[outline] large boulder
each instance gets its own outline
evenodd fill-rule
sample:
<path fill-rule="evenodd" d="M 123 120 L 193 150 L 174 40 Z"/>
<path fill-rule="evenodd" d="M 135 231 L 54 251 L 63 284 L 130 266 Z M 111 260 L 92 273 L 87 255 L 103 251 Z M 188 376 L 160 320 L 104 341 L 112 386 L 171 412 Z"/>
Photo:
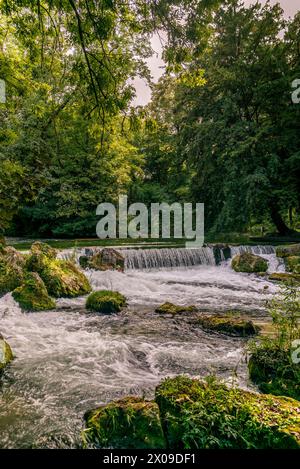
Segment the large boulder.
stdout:
<path fill-rule="evenodd" d="M 295 245 L 285 246 L 281 246 L 276 248 L 276 256 L 279 257 L 283 258 L 291 256 L 300 256 L 300 244 L 293 244 Z"/>
<path fill-rule="evenodd" d="M 182 306 L 176 305 L 172 303 L 167 302 L 155 308 L 155 312 L 159 314 L 169 314 L 173 315 L 187 312 L 188 313 L 194 312 L 198 310 L 197 309 L 196 307 L 192 305 L 188 306 Z"/>
<path fill-rule="evenodd" d="M 119 252 L 112 248 L 105 248 L 99 251 L 98 251 L 90 256 L 82 256 L 79 258 L 79 262 L 82 268 L 88 268 L 101 271 L 110 270 L 117 270 L 123 272 L 125 264 L 125 259 L 123 255 Z"/>
<path fill-rule="evenodd" d="M 23 280 L 24 275 L 23 271 L 25 263 L 24 257 L 17 251 L 11 247 L 5 247 L 1 245 L 0 248 L 0 296 L 9 292 L 13 290 L 17 287 L 21 285 Z"/>
<path fill-rule="evenodd" d="M 7 365 L 9 363 L 12 361 L 13 357 L 12 351 L 9 345 L 4 339 L 2 335 L 0 333 L 0 375 L 4 369 Z"/>
<path fill-rule="evenodd" d="M 122 307 L 126 305 L 126 299 L 121 293 L 113 291 L 105 290 L 101 290 L 103 291 L 98 291 L 91 293 L 87 299 L 86 304 L 86 308 L 89 310 L 105 314 L 112 314 L 120 311 Z"/>
<path fill-rule="evenodd" d="M 19 287 L 14 290 L 12 294 L 13 298 L 17 301 L 22 309 L 29 311 L 35 311 L 50 310 L 55 308 L 55 303 L 49 295 L 44 283 L 40 277 L 36 272 L 30 272 L 25 275 L 24 283 Z"/>
<path fill-rule="evenodd" d="M 236 255 L 232 260 L 231 266 L 236 272 L 255 273 L 262 272 L 266 272 L 268 268 L 268 261 L 263 258 L 259 256 L 255 255 L 251 253 L 246 252 L 241 254 Z"/>
<path fill-rule="evenodd" d="M 204 330 L 222 333 L 228 335 L 246 337 L 255 335 L 259 332 L 259 328 L 253 324 L 251 320 L 235 315 L 226 314 L 222 315 L 207 316 L 205 315 L 198 319 L 198 324 L 202 326 Z"/>
<path fill-rule="evenodd" d="M 300 274 L 300 256 L 290 256 L 284 258 L 286 269 L 289 272 L 297 274 Z"/>
<path fill-rule="evenodd" d="M 170 449 L 228 449 L 232 448 L 245 449 L 251 448 L 264 449 L 289 448 L 300 448 L 300 415 L 299 402 L 289 398 L 256 394 L 235 388 L 229 388 L 211 378 L 205 381 L 194 380 L 183 376 L 168 378 L 157 387 L 155 395 L 155 400 L 159 406 L 163 429 Z"/>
<path fill-rule="evenodd" d="M 293 363 L 291 358 L 292 352 L 291 350 L 285 350 L 275 347 L 268 347 L 264 348 L 260 347 L 252 353 L 248 363 L 249 375 L 252 381 L 256 384 L 262 392 L 280 396 L 282 395 L 294 398 L 300 400 L 300 374 L 299 365 Z"/>
<path fill-rule="evenodd" d="M 166 448 L 166 444 L 161 425 L 158 405 L 153 402 L 146 401 L 140 398 L 132 397 L 127 397 L 94 410 L 86 413 L 85 418 L 87 428 L 84 433 L 86 442 L 94 444 L 99 447 L 106 448 L 137 449 L 153 449 Z"/>
<path fill-rule="evenodd" d="M 62 260 L 56 259 L 56 250 L 43 243 L 34 243 L 31 249 L 31 252 L 26 261 L 26 267 L 28 271 L 37 272 L 45 284 L 49 294 L 54 297 L 75 297 L 87 294 L 91 291 L 91 288 L 88 280 L 85 275 L 81 272 L 71 260 Z"/>

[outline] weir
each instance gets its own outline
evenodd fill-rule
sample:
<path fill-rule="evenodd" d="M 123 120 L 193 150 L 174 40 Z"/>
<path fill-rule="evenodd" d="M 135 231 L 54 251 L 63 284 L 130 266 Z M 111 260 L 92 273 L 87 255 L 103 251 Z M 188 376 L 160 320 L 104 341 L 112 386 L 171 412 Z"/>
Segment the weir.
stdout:
<path fill-rule="evenodd" d="M 238 254 L 246 252 L 252 253 L 258 255 L 268 255 L 275 254 L 275 248 L 272 246 L 265 246 L 261 245 L 253 246 L 239 246 L 217 245 L 211 245 L 198 248 L 186 249 L 188 248 L 156 248 L 148 249 L 138 248 L 134 249 L 122 248 L 117 249 L 125 258 L 125 270 L 147 270 L 167 268 L 190 267 L 200 265 L 207 265 L 214 266 L 222 263 Z M 82 255 L 91 255 L 101 250 L 99 247 L 78 249 L 74 255 L 74 250 L 69 250 L 63 251 L 59 254 L 59 258 L 68 259 L 74 256 L 77 260 Z"/>
<path fill-rule="evenodd" d="M 177 248 L 149 249 L 130 249 L 122 250 L 122 254 L 125 255 L 125 268 L 129 270 L 136 269 L 156 269 L 165 268 L 188 267 L 199 265 L 217 265 L 229 258 L 241 253 L 248 252 L 259 255 L 267 255 L 276 253 L 274 246 L 226 246 L 222 247 L 214 246 L 198 248 L 193 249 Z"/>

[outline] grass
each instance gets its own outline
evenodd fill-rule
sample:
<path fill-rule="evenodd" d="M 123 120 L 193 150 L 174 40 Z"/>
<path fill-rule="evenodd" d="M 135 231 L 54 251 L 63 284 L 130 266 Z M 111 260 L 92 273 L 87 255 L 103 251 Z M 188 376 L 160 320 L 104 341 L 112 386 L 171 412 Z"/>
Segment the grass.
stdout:
<path fill-rule="evenodd" d="M 159 247 L 185 247 L 185 239 L 170 239 L 166 240 L 162 239 L 108 239 L 102 240 L 98 238 L 89 238 L 85 239 L 79 238 L 81 239 L 44 239 L 46 240 L 38 239 L 39 240 L 45 242 L 52 247 L 59 249 L 64 249 L 80 247 L 91 247 L 98 246 L 102 247 L 119 246 L 131 246 L 153 243 L 153 247 L 156 247 L 156 244 L 159 244 Z M 24 250 L 29 250 L 31 246 L 35 240 L 13 242 L 13 241 L 8 242 L 8 245 L 12 246 L 16 249 L 21 251 Z"/>
<path fill-rule="evenodd" d="M 166 239 L 153 239 L 149 238 L 145 239 L 110 239 L 88 238 L 62 239 L 30 239 L 29 235 L 28 240 L 22 241 L 14 241 L 10 239 L 8 240 L 8 244 L 14 247 L 18 250 L 29 250 L 34 240 L 40 240 L 45 242 L 56 249 L 65 249 L 77 247 L 81 247 L 98 246 L 102 247 L 119 246 L 131 246 L 152 244 L 152 246 L 147 246 L 147 248 L 164 247 L 185 247 L 186 239 L 178 239 L 174 238 Z M 205 243 L 218 243 L 242 245 L 255 245 L 259 244 L 266 245 L 275 245 L 290 244 L 292 241 L 288 238 L 279 238 L 270 237 L 256 238 L 250 233 L 238 233 L 231 232 L 227 233 L 222 233 L 214 234 L 208 233 L 205 237 Z M 300 233 L 299 235 L 299 243 L 300 241 Z"/>

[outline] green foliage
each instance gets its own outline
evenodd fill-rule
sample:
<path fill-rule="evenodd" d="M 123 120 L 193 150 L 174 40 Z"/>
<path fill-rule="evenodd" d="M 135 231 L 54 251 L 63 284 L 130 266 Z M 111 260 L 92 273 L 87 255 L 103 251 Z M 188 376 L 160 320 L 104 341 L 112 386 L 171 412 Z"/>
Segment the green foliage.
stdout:
<path fill-rule="evenodd" d="M 300 294 L 299 285 L 291 281 L 283 284 L 279 295 L 270 302 L 269 307 L 269 312 L 271 316 L 275 330 L 274 336 L 270 337 L 262 337 L 258 342 L 254 342 L 249 345 L 251 354 L 249 362 L 249 373 L 250 377 L 259 387 L 263 392 L 267 392 L 276 395 L 286 395 L 300 400 L 300 367 L 298 363 L 294 362 L 293 357 L 294 348 L 292 342 L 300 340 L 300 328 L 299 324 L 300 310 Z"/>
<path fill-rule="evenodd" d="M 206 381 L 193 380 L 187 377 L 179 376 L 175 378 L 168 378 L 156 388 L 155 399 L 159 406 L 163 427 L 168 443 L 168 447 L 172 449 L 227 449 L 232 448 L 251 449 L 300 448 L 299 429 L 298 402 L 287 398 L 253 394 L 236 388 L 228 388 L 211 377 Z"/>
<path fill-rule="evenodd" d="M 147 449 L 165 448 L 166 444 L 163 433 L 160 420 L 159 409 L 156 403 L 142 400 L 143 399 L 132 397 L 127 397 L 92 411 L 86 413 L 85 417 L 87 429 L 83 433 L 85 444 L 92 444 L 97 447 L 106 447 L 136 449 Z"/>
<path fill-rule="evenodd" d="M 98 291 L 91 293 L 87 299 L 86 304 L 86 308 L 89 310 L 105 314 L 110 314 L 115 313 L 120 311 L 122 307 L 126 305 L 126 299 L 123 295 L 118 292 L 111 291 L 107 290 L 101 290 L 103 291 Z"/>
<path fill-rule="evenodd" d="M 154 2 L 139 0 L 85 2 L 72 0 L 47 0 L 40 2 L 7 0 L 0 4 L 0 77 L 7 82 L 7 102 L 0 106 L 0 164 L 2 177 L 0 183 L 0 232 L 64 237 L 95 236 L 97 205 L 102 202 L 115 202 L 120 194 L 128 193 L 130 202 L 204 202 L 206 206 L 206 228 L 212 231 L 242 231 L 256 225 L 275 226 L 283 236 L 299 226 L 299 106 L 293 105 L 290 98 L 292 81 L 300 74 L 298 51 L 300 29 L 299 14 L 286 21 L 279 6 L 255 4 L 247 8 L 239 0 L 161 0 Z M 167 38 L 163 53 L 167 71 L 157 85 L 152 85 L 152 102 L 144 109 L 129 109 L 135 92 L 130 80 L 137 76 L 151 80 L 145 61 L 152 53 L 149 40 L 153 32 L 164 30 Z"/>

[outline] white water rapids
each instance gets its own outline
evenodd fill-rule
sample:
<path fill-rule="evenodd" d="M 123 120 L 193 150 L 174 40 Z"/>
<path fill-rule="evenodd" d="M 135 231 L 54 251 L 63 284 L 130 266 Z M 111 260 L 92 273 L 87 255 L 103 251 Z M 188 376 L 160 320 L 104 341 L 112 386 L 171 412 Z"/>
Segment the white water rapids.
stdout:
<path fill-rule="evenodd" d="M 57 310 L 52 312 L 23 313 L 8 293 L 0 299 L 0 331 L 13 348 L 15 359 L 5 372 L 0 389 L 0 448 L 40 447 L 75 447 L 80 445 L 80 432 L 84 426 L 83 415 L 86 410 L 121 396 L 132 394 L 151 396 L 157 383 L 164 377 L 184 373 L 194 376 L 204 376 L 212 372 L 227 380 L 237 377 L 240 386 L 249 386 L 243 352 L 246 340 L 214 334 L 209 334 L 190 324 L 188 320 L 179 316 L 174 318 L 162 317 L 154 313 L 155 306 L 166 301 L 184 305 L 194 304 L 203 312 L 223 311 L 237 309 L 244 311 L 257 318 L 265 317 L 265 303 L 276 291 L 276 285 L 259 276 L 235 273 L 230 267 L 230 260 L 218 266 L 208 262 L 190 267 L 168 269 L 160 267 L 156 270 L 139 270 L 129 269 L 124 273 L 110 271 L 104 272 L 91 271 L 87 273 L 95 290 L 106 289 L 118 290 L 128 298 L 128 308 L 116 315 L 108 316 L 86 313 L 84 308 L 85 298 L 57 300 Z M 269 271 L 284 269 L 273 253 L 261 253 L 269 262 Z M 140 252 L 131 254 L 138 258 L 146 254 Z"/>

